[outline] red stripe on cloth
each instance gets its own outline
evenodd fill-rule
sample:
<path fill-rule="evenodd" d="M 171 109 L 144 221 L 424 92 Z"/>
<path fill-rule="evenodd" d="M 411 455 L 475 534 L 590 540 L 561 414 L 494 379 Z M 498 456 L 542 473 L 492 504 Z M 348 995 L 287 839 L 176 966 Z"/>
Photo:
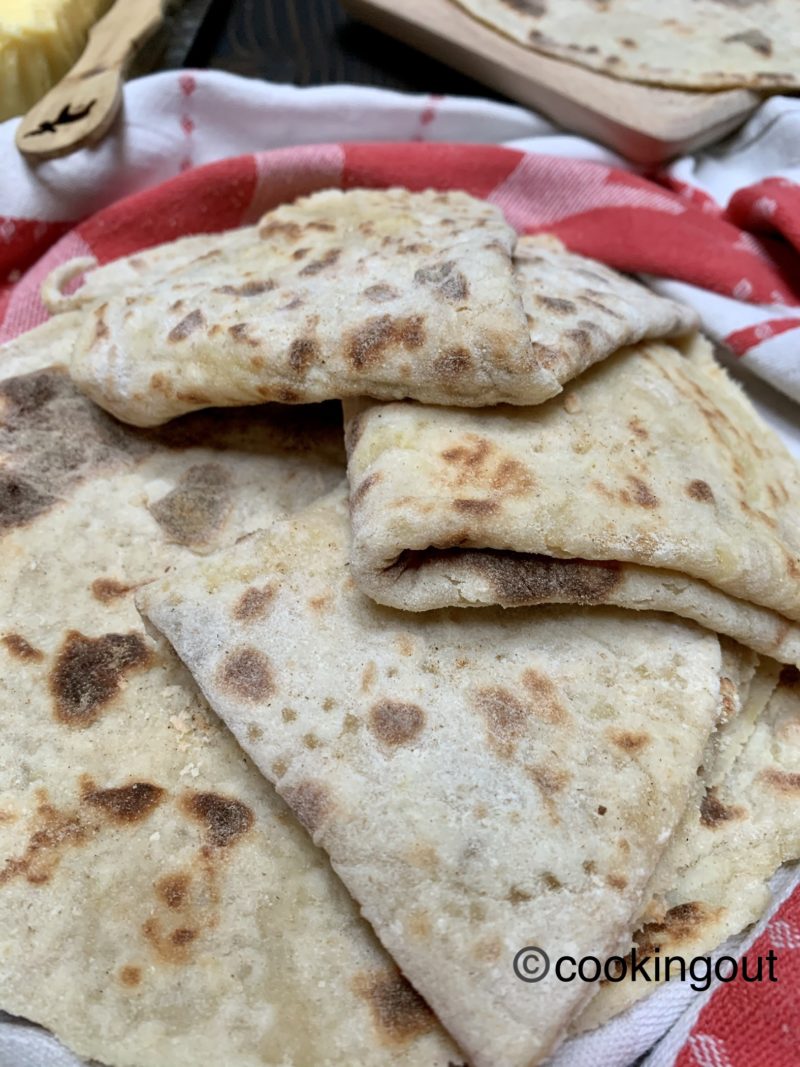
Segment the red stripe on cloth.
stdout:
<path fill-rule="evenodd" d="M 760 304 L 800 305 L 800 261 L 794 273 L 784 270 L 769 257 L 759 255 L 741 242 L 741 233 L 722 221 L 690 209 L 681 218 L 642 208 L 635 210 L 621 206 L 596 209 L 529 232 L 548 230 L 561 238 L 568 247 L 624 271 L 650 273 L 683 281 L 740 300 Z"/>
<path fill-rule="evenodd" d="M 770 320 L 735 331 L 724 338 L 724 342 L 735 354 L 742 356 L 752 348 L 773 337 L 794 329 L 800 329 L 800 318 L 787 318 L 776 320 Z"/>
<path fill-rule="evenodd" d="M 343 145 L 345 155 L 342 182 L 344 189 L 359 187 L 383 188 L 397 184 L 416 192 L 430 187 L 442 190 L 463 190 L 477 197 L 485 198 L 514 170 L 523 155 L 519 151 L 494 146 L 439 143 L 402 143 L 368 144 L 351 143 Z"/>
<path fill-rule="evenodd" d="M 221 232 L 241 225 L 257 186 L 256 164 L 251 154 L 197 168 L 159 185 L 119 201 L 81 223 L 77 230 L 101 264 L 106 262 L 186 235 Z"/>
<path fill-rule="evenodd" d="M 341 187 L 344 158 L 343 146 L 337 144 L 303 146 L 256 153 L 257 186 L 243 222 L 255 224 L 265 212 L 284 203 L 325 188 L 337 188 Z"/>
<path fill-rule="evenodd" d="M 13 271 L 22 272 L 30 266 L 53 244 L 71 228 L 74 223 L 55 221 L 48 222 L 31 219 L 24 219 L 0 216 L 0 282 L 15 280 L 7 278 Z"/>
<path fill-rule="evenodd" d="M 800 1061 L 800 888 L 782 905 L 765 930 L 746 954 L 752 965 L 748 967 L 749 973 L 755 974 L 759 955 L 764 958 L 761 982 L 744 982 L 739 974 L 735 980 L 718 988 L 700 1013 L 690 1036 L 675 1060 L 674 1067 L 796 1067 Z M 771 949 L 776 955 L 774 969 L 775 983 L 768 981 L 767 954 Z"/>
<path fill-rule="evenodd" d="M 800 252 L 800 185 L 783 178 L 769 178 L 755 184 L 736 191 L 731 198 L 726 213 L 731 222 L 738 227 L 756 232 L 774 232 L 786 239 L 796 250 Z"/>

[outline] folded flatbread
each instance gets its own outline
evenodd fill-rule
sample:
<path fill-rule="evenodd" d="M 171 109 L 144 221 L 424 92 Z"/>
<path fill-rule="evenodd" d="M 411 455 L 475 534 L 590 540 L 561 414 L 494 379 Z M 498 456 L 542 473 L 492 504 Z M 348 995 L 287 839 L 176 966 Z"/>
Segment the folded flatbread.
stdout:
<path fill-rule="evenodd" d="M 319 843 L 394 959 L 478 1067 L 528 1067 L 549 1054 L 593 989 L 588 984 L 560 984 L 551 974 L 535 985 L 514 976 L 514 956 L 528 945 L 551 953 L 607 955 L 627 946 L 649 878 L 689 795 L 707 739 L 720 709 L 720 649 L 717 637 L 679 619 L 625 612 L 550 609 L 409 615 L 381 608 L 357 592 L 347 572 L 348 508 L 341 492 L 267 531 L 140 590 L 138 603 L 175 647 L 217 712 Z M 257 618 L 242 609 L 254 596 L 268 597 L 268 607 Z"/>
<path fill-rule="evenodd" d="M 517 41 L 536 50 L 620 78 L 660 85 L 702 89 L 730 87 L 791 88 L 800 85 L 797 59 L 800 48 L 800 27 L 795 0 L 677 0 L 665 7 L 650 0 L 604 0 L 588 3 L 584 0 L 457 0 L 470 14 Z"/>
<path fill-rule="evenodd" d="M 382 949 L 320 852 L 214 715 L 166 641 L 145 627 L 132 601 L 135 588 L 181 560 L 244 534 L 340 481 L 343 469 L 338 411 L 323 407 L 192 415 L 157 433 L 126 430 L 75 390 L 64 370 L 50 369 L 0 382 L 0 711 L 0 1008 L 48 1027 L 79 1054 L 115 1067 L 196 1067 L 197 1063 L 247 1067 L 383 1067 L 390 1060 L 411 1067 L 447 1067 L 464 1059 Z M 242 608 L 243 618 L 266 610 L 268 599 L 255 593 Z"/>
<path fill-rule="evenodd" d="M 695 325 L 695 313 L 594 262 L 567 253 L 558 242 L 522 238 L 512 267 L 516 236 L 495 207 L 461 193 L 329 190 L 270 212 L 257 227 L 177 241 L 92 271 L 73 296 L 57 295 L 74 273 L 87 267 L 86 259 L 62 266 L 44 287 L 50 310 L 80 307 L 92 310 L 75 344 L 72 377 L 91 398 L 124 421 L 142 426 L 159 424 L 179 414 L 203 407 L 276 401 L 292 403 L 365 395 L 471 406 L 494 403 L 535 404 L 559 393 L 562 383 L 627 342 L 682 333 Z"/>
<path fill-rule="evenodd" d="M 561 396 L 535 408 L 499 408 L 468 412 L 409 404 L 373 404 L 351 409 L 347 431 L 353 531 L 352 572 L 361 589 L 380 603 L 417 611 L 454 605 L 565 603 L 606 604 L 679 613 L 783 662 L 800 663 L 800 478 L 797 464 L 738 387 L 715 362 L 708 342 L 698 336 L 681 348 L 649 342 L 620 351 L 568 385 Z"/>
<path fill-rule="evenodd" d="M 705 954 L 758 919 L 770 901 L 768 881 L 781 864 L 800 858 L 800 677 L 796 669 L 765 660 L 760 667 L 742 711 L 715 732 L 716 758 L 702 769 L 700 796 L 689 807 L 659 863 L 651 883 L 652 897 L 634 939 L 639 960 L 645 955 L 672 956 L 688 961 Z M 579 1021 L 581 1030 L 597 1026 L 654 989 L 653 985 L 628 981 L 604 984 Z"/>

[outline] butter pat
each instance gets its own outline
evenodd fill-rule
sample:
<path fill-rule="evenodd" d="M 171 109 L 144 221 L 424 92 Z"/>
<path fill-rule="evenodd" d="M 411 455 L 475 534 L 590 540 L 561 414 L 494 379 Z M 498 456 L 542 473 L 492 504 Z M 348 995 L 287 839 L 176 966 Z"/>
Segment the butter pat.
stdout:
<path fill-rule="evenodd" d="M 0 121 L 24 113 L 64 76 L 83 51 L 89 30 L 93 24 L 110 6 L 111 0 L 0 0 Z"/>

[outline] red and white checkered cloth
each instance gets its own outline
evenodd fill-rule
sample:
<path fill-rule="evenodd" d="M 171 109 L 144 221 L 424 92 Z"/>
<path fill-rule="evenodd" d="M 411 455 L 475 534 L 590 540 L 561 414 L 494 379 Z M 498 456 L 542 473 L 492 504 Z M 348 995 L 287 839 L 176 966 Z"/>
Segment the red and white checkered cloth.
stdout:
<path fill-rule="evenodd" d="M 38 288 L 50 269 L 74 256 L 93 255 L 101 263 L 182 235 L 223 230 L 256 221 L 265 210 L 300 194 L 331 186 L 462 189 L 494 202 L 521 232 L 553 231 L 571 248 L 647 278 L 654 287 L 695 306 L 707 332 L 730 349 L 732 361 L 754 372 L 788 397 L 800 402 L 800 101 L 771 98 L 731 143 L 646 175 L 593 143 L 565 134 L 530 112 L 489 101 L 409 96 L 377 90 L 337 87 L 303 90 L 253 82 L 213 72 L 159 74 L 130 84 L 126 90 L 125 121 L 98 147 L 30 169 L 13 148 L 15 120 L 0 126 L 0 341 L 11 338 L 46 319 Z M 651 1067 L 798 1067 L 800 1063 L 800 890 L 792 876 L 783 878 L 782 901 L 751 952 L 778 951 L 778 984 L 722 984 L 699 997 L 673 983 L 604 1028 L 567 1044 L 554 1060 L 558 1067 L 625 1067 L 652 1046 Z M 78 1061 L 39 1031 L 0 1021 L 0 1067 L 65 1067 Z M 797 408 L 751 380 L 751 396 L 799 455 Z"/>

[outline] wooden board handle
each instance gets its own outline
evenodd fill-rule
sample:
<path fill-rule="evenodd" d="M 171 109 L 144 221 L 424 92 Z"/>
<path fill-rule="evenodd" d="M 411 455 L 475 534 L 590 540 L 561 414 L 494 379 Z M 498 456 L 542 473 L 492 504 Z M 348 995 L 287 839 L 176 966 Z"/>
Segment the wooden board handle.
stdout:
<path fill-rule="evenodd" d="M 31 161 L 49 159 L 65 155 L 101 139 L 113 123 L 121 104 L 123 78 L 128 65 L 142 43 L 158 29 L 164 18 L 164 0 L 116 0 L 111 9 L 91 28 L 85 50 L 71 70 L 31 109 L 18 126 L 16 140 L 17 148 Z"/>

